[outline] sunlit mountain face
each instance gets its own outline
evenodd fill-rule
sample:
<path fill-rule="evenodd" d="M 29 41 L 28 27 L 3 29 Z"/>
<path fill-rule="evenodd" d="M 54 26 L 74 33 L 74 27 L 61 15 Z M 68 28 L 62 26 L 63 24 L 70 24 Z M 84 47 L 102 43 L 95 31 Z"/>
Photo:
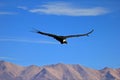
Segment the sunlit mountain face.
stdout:
<path fill-rule="evenodd" d="M 27 67 L 23 66 L 20 66 L 9 62 L 1 61 L 0 62 L 0 80 L 120 80 L 120 68 L 116 69 L 109 68 L 107 67 L 101 70 L 97 70 L 85 67 L 78 64 L 73 64 L 75 65 L 69 64 L 62 64 L 64 63 L 53 64 L 45 66 L 38 66 L 34 65 L 26 66 Z"/>

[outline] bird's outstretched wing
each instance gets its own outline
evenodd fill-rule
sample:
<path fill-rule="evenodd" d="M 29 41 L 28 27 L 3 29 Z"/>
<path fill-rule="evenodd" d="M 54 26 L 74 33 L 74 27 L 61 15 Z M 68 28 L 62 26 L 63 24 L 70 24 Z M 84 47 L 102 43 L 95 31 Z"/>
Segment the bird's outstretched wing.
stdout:
<path fill-rule="evenodd" d="M 43 32 L 36 29 L 34 29 L 34 32 L 44 35 L 52 37 L 56 37 L 58 35 L 47 33 Z"/>
<path fill-rule="evenodd" d="M 85 36 L 89 36 L 89 34 L 90 34 L 94 31 L 93 28 L 90 32 L 83 34 L 72 35 L 64 36 L 65 38 L 78 37 Z"/>

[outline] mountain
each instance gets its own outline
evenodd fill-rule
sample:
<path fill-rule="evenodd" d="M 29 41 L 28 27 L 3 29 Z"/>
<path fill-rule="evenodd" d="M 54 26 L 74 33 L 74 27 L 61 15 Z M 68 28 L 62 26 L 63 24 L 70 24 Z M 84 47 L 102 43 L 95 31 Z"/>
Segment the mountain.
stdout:
<path fill-rule="evenodd" d="M 38 66 L 33 65 L 25 67 L 13 64 L 9 62 L 1 61 L 0 62 L 0 80 L 120 80 L 120 68 L 116 69 L 108 68 L 107 67 L 101 70 L 97 70 L 85 67 L 78 64 L 73 65 L 67 64 L 61 64 L 63 63 L 49 65 L 40 67 Z"/>

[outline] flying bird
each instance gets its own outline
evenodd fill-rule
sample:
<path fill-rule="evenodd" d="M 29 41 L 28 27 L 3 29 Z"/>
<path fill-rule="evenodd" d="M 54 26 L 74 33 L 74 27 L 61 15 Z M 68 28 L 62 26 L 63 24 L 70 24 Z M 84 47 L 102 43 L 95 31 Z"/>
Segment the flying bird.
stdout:
<path fill-rule="evenodd" d="M 40 34 L 48 36 L 53 38 L 60 42 L 62 44 L 67 44 L 66 38 L 67 40 L 67 38 L 78 37 L 85 36 L 89 36 L 89 34 L 90 34 L 95 30 L 92 29 L 91 31 L 84 34 L 80 34 L 72 35 L 62 36 L 54 34 L 43 32 L 36 29 L 35 28 L 35 32 Z"/>

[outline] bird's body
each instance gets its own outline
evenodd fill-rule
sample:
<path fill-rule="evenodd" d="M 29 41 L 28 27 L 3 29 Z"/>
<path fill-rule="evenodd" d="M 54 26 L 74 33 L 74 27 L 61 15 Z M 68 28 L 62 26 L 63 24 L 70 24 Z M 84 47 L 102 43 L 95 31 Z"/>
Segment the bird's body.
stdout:
<path fill-rule="evenodd" d="M 57 40 L 62 44 L 67 44 L 66 38 L 63 36 L 57 36 L 53 38 Z"/>
<path fill-rule="evenodd" d="M 51 37 L 52 37 L 58 41 L 62 44 L 67 44 L 66 38 L 67 40 L 67 38 L 76 37 L 87 36 L 93 32 L 95 30 L 91 30 L 90 32 L 83 34 L 71 35 L 65 36 L 61 36 L 53 34 L 42 32 L 38 30 L 36 30 L 36 34 L 37 33 Z"/>

